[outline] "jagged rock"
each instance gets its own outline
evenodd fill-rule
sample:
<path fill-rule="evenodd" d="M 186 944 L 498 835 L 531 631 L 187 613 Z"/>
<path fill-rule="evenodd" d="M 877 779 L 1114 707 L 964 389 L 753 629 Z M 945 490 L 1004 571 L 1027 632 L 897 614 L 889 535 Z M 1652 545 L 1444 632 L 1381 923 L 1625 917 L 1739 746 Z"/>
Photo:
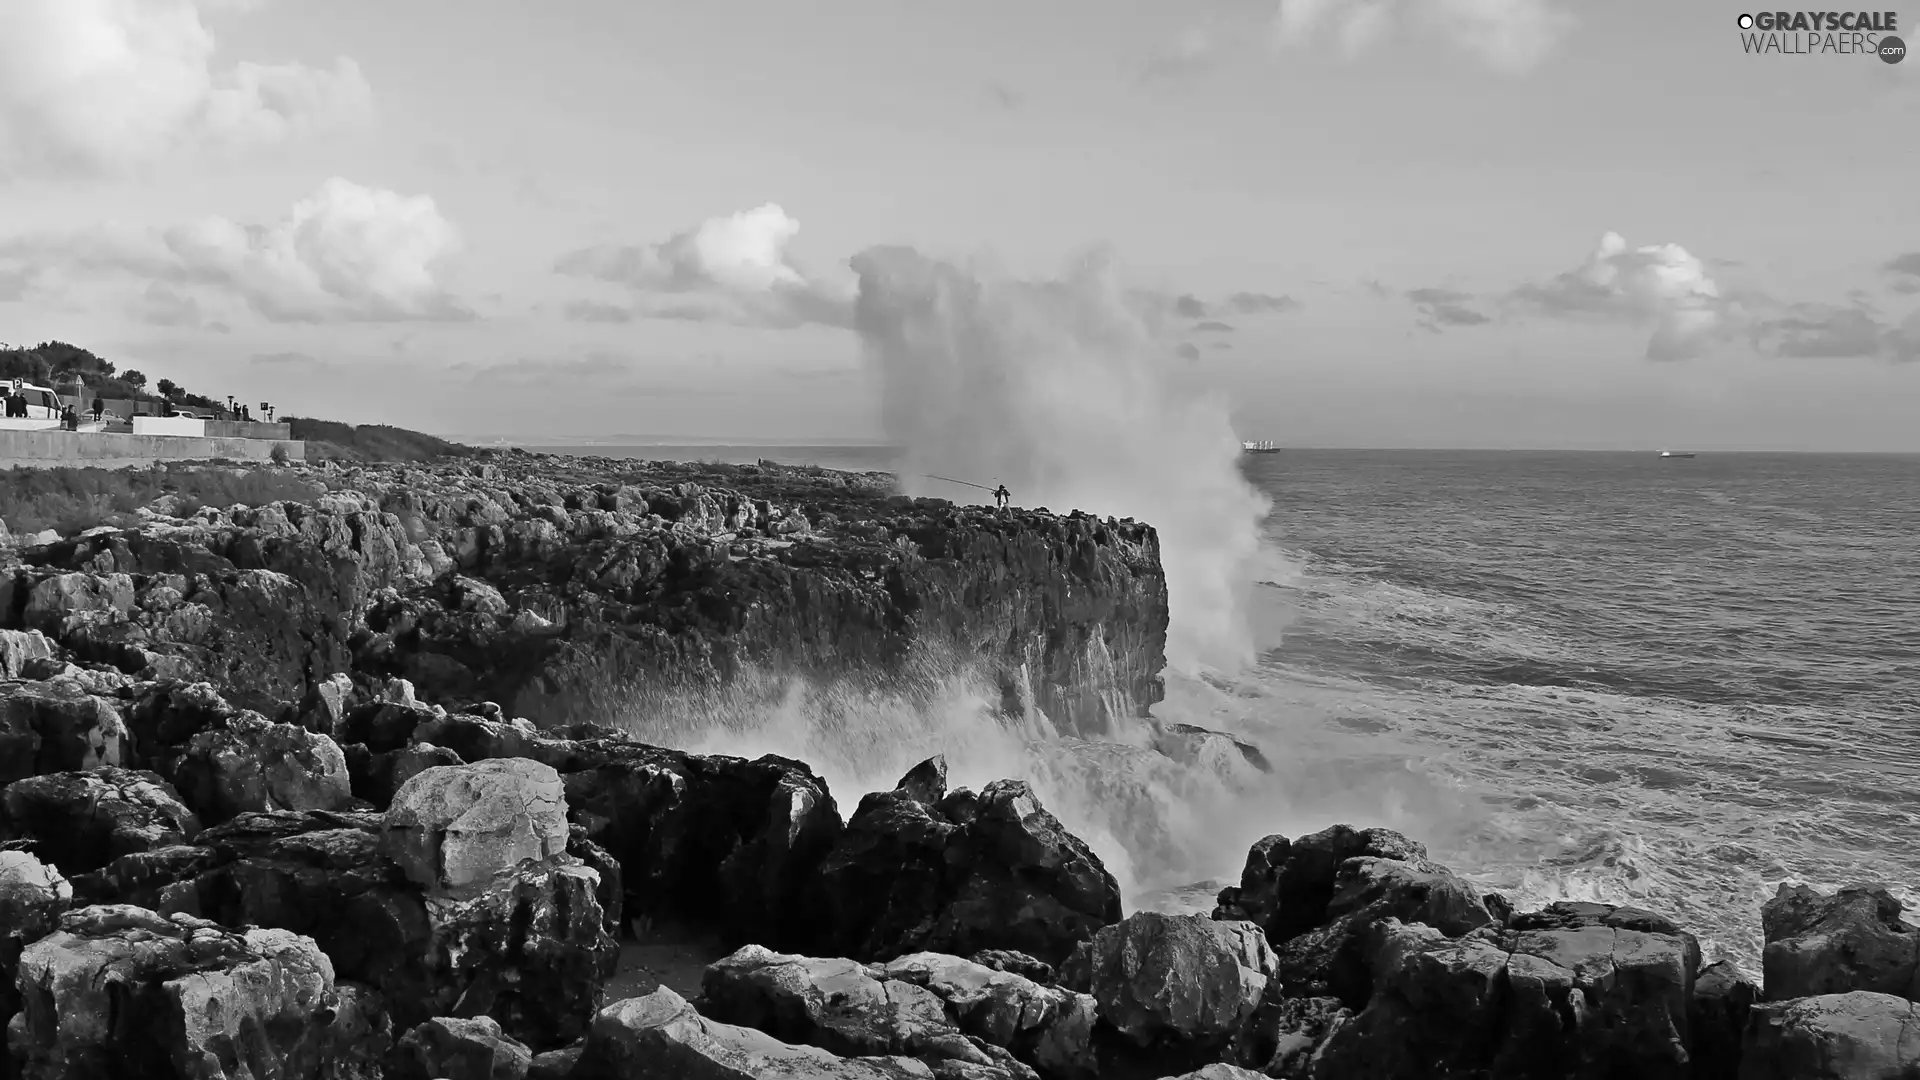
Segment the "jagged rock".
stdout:
<path fill-rule="evenodd" d="M 1380 858 L 1413 863 L 1427 859 L 1425 847 L 1391 830 L 1376 828 L 1357 830 L 1343 823 L 1293 841 L 1279 835 L 1269 835 L 1251 846 L 1239 886 L 1223 890 L 1214 917 L 1225 920 L 1246 920 L 1259 924 L 1276 947 L 1296 936 L 1323 926 L 1332 918 L 1327 909 L 1338 889 L 1341 866 L 1353 858 Z"/>
<path fill-rule="evenodd" d="M 0 839 L 32 838 L 49 861 L 69 876 L 95 871 L 120 856 L 181 843 L 197 834 L 201 824 L 168 783 L 152 772 L 105 767 L 83 772 L 63 772 L 17 780 L 0 792 Z"/>
<path fill-rule="evenodd" d="M 86 692 L 73 679 L 47 683 L 25 683 L 0 686 L 0 785 L 40 774 L 129 765 L 128 729 L 117 707 L 109 700 Z"/>
<path fill-rule="evenodd" d="M 1009 1051 L 1018 1060 L 1032 1067 L 1051 1080 L 1089 1080 L 1099 1072 L 1092 1040 L 1098 1009 L 1092 996 L 1038 983 L 1017 974 L 990 969 L 978 963 L 936 953 L 915 953 L 869 969 L 886 979 L 906 982 L 930 990 L 946 1004 L 947 1013 L 966 1035 Z"/>
<path fill-rule="evenodd" d="M 1588 904 L 1560 904 L 1517 920 L 1517 929 L 1501 931 L 1485 928 L 1453 940 L 1432 927 L 1386 920 L 1371 929 L 1374 994 L 1362 1012 L 1330 1035 L 1313 1066 L 1315 1077 L 1472 1075 L 1475 1070 L 1491 1070 L 1493 1075 L 1536 1075 L 1592 1080 L 1616 1076 L 1677 1080 L 1691 1076 L 1687 1021 L 1699 955 L 1698 944 L 1656 915 L 1635 909 Z"/>
<path fill-rule="evenodd" d="M 693 1080 L 931 1080 L 936 1074 L 926 1065 L 908 1057 L 843 1058 L 817 1047 L 789 1044 L 754 1029 L 705 1020 L 688 1002 L 663 986 L 648 995 L 612 1003 L 596 1014 L 572 1080 L 622 1080 L 634 1076 L 669 1076 Z"/>
<path fill-rule="evenodd" d="M 1729 963 L 1722 961 L 1703 967 L 1696 975 L 1688 1019 L 1689 1047 L 1693 1063 L 1692 1080 L 1737 1080 L 1740 1071 L 1741 1045 L 1751 1008 L 1758 995 L 1756 988 Z"/>
<path fill-rule="evenodd" d="M 1222 1063 L 1215 1063 L 1170 1079 L 1173 1080 L 1263 1080 L 1263 1074 L 1247 1070 L 1233 1065 Z"/>
<path fill-rule="evenodd" d="M 1316 1056 L 1334 1033 L 1351 1020 L 1352 1014 L 1338 999 L 1323 997 L 1286 997 L 1277 981 L 1269 984 L 1268 995 L 1236 1037 L 1228 1058 L 1254 1068 L 1269 1076 L 1304 1080 L 1311 1075 Z"/>
<path fill-rule="evenodd" d="M 1883 889 L 1853 886 L 1825 896 L 1808 887 L 1783 885 L 1761 911 L 1766 944 L 1762 956 L 1764 994 L 1769 1001 L 1867 990 L 1920 1001 L 1920 930 L 1900 919 L 1903 905 Z"/>
<path fill-rule="evenodd" d="M 1742 1047 L 1741 1080 L 1904 1080 L 1920 1074 L 1920 1005 L 1903 997 L 1866 990 L 1755 1004 Z"/>
<path fill-rule="evenodd" d="M 409 1030 L 398 1043 L 399 1068 L 389 1071 L 388 1080 L 526 1080 L 534 1056 L 527 1047 L 503 1033 L 497 1021 L 485 1016 L 474 1018 L 435 1017 Z"/>
<path fill-rule="evenodd" d="M 218 728 L 193 735 L 170 771 L 175 785 L 186 802 L 208 823 L 219 823 L 243 812 L 286 810 L 290 811 L 346 809 L 353 797 L 344 755 L 333 739 L 293 724 L 271 722 L 257 714 L 241 713 L 226 719 Z"/>
<path fill-rule="evenodd" d="M 960 788 L 929 806 L 901 790 L 865 795 L 837 845 L 821 865 L 808 899 L 820 931 L 814 951 L 873 960 L 921 950 L 966 955 L 985 949 L 1016 949 L 1048 963 L 1059 963 L 1076 944 L 1121 917 L 1118 885 L 1090 849 L 1046 812 L 1025 782 L 1002 780 L 977 793 Z"/>
<path fill-rule="evenodd" d="M 907 772 L 896 786 L 896 790 L 907 798 L 924 805 L 937 805 L 947 794 L 948 774 L 947 763 L 944 755 L 937 755 L 920 763 Z"/>
<path fill-rule="evenodd" d="M 0 629 L 0 678 L 9 679 L 22 678 L 24 669 L 33 661 L 50 660 L 55 654 L 53 643 L 37 630 L 22 630 Z M 5 539 L 4 533 L 0 533 L 0 546 L 4 546 Z"/>
<path fill-rule="evenodd" d="M 1216 775 L 1271 773 L 1273 767 L 1258 747 L 1224 733 L 1189 724 L 1164 722 L 1153 725 L 1152 747 L 1162 755 Z"/>
<path fill-rule="evenodd" d="M 160 904 L 232 925 L 274 926 L 312 936 L 329 955 L 342 977 L 371 985 L 384 994 L 395 1022 L 404 1030 L 440 1014 L 490 1015 L 514 1038 L 541 1050 L 580 1037 L 605 982 L 613 973 L 618 951 L 595 896 L 597 874 L 562 853 L 544 864 L 526 862 L 483 888 L 452 896 L 428 896 L 384 852 L 381 816 L 369 813 L 249 813 L 202 833 L 198 844 L 125 857 L 99 872 L 76 879 L 75 892 L 94 898 Z"/>
<path fill-rule="evenodd" d="M 584 1039 L 567 1047 L 534 1055 L 529 1065 L 526 1080 L 571 1080 L 585 1047 Z"/>
<path fill-rule="evenodd" d="M 93 906 L 66 913 L 57 931 L 28 947 L 20 958 L 18 984 L 25 1006 L 9 1026 L 8 1041 L 27 1080 L 74 1080 L 97 1076 L 144 1080 L 186 1076 L 240 1080 L 269 1069 L 286 1078 L 335 1077 L 330 1063 L 340 1058 L 367 1058 L 371 1049 L 346 1040 L 366 1037 L 368 1024 L 339 1025 L 340 996 L 329 959 L 311 940 L 276 928 L 234 931 L 184 915 L 166 917 L 132 906 Z"/>
<path fill-rule="evenodd" d="M 1264 999 L 1278 963 L 1261 930 L 1252 923 L 1216 921 L 1204 916 L 1141 912 L 1096 932 L 1090 941 L 1082 943 L 1061 968 L 1062 985 L 1091 995 L 1098 1003 L 1101 1019 L 1134 1047 L 1142 1051 L 1162 1051 L 1198 1063 L 1218 1054 L 1240 1031 Z"/>
<path fill-rule="evenodd" d="M 415 882 L 431 890 L 460 893 L 483 888 L 527 859 L 542 863 L 564 853 L 568 841 L 567 804 L 561 778 L 551 767 L 528 759 L 511 758 L 424 769 L 406 781 L 396 793 L 383 821 L 389 854 Z"/>
<path fill-rule="evenodd" d="M 393 751 L 374 753 L 364 743 L 352 743 L 343 748 L 352 795 L 380 808 L 388 808 L 399 788 L 415 775 L 431 767 L 465 765 L 465 759 L 452 750 L 429 743 L 413 744 Z"/>
<path fill-rule="evenodd" d="M 1351 858 L 1342 863 L 1335 875 L 1335 891 L 1324 907 L 1327 923 L 1278 944 L 1279 977 L 1297 993 L 1335 996 L 1351 1009 L 1363 1008 L 1372 993 L 1371 968 L 1367 958 L 1368 931 L 1387 918 L 1431 926 L 1454 938 L 1494 922 L 1474 888 L 1444 868 L 1416 854 L 1405 860 L 1371 857 Z"/>
<path fill-rule="evenodd" d="M 0 848 L 0 1017 L 12 1017 L 22 1006 L 16 984 L 20 956 L 25 947 L 55 931 L 61 915 L 72 905 L 73 888 L 59 872 L 24 850 Z M 0 1052 L 0 1080 L 12 1080 L 19 1075 L 12 1057 Z"/>
<path fill-rule="evenodd" d="M 1037 983 L 1047 984 L 1056 981 L 1055 967 L 1019 951 L 999 949 L 990 949 L 977 952 L 969 958 L 971 962 L 998 971 L 1018 975 Z"/>
<path fill-rule="evenodd" d="M 843 1056 L 922 1056 L 994 1066 L 993 1058 L 970 1042 L 949 1017 L 943 999 L 912 982 L 884 980 L 852 960 L 811 958 L 775 953 L 757 946 L 747 946 L 708 967 L 702 979 L 702 1013 L 713 1020 L 754 1028 L 787 1042 L 818 1047 Z"/>

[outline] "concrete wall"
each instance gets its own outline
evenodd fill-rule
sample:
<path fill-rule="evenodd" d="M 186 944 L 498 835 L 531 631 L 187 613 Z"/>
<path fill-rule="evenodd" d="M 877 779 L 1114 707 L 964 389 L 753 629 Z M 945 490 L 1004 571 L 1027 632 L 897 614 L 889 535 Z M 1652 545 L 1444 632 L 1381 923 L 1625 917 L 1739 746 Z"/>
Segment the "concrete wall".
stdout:
<path fill-rule="evenodd" d="M 291 437 L 290 424 L 257 422 L 253 421 L 212 420 L 206 422 L 206 436 L 219 438 L 224 437 L 275 440 L 286 440 Z"/>
<path fill-rule="evenodd" d="M 283 447 L 289 460 L 302 461 L 306 458 L 304 441 L 70 432 L 62 430 L 42 431 L 0 430 L 0 468 L 23 467 L 89 467 L 112 468 L 149 465 L 164 461 L 224 459 L 251 462 L 268 462 L 275 447 Z"/>
<path fill-rule="evenodd" d="M 132 434 L 144 436 L 206 437 L 208 421 L 179 417 L 135 416 L 132 422 Z"/>

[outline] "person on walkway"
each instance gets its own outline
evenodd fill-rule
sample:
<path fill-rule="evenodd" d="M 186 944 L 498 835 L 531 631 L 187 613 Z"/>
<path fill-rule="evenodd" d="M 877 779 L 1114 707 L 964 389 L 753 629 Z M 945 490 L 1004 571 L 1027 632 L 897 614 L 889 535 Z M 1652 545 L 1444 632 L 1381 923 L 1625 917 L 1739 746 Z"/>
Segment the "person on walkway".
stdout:
<path fill-rule="evenodd" d="M 996 506 L 1003 509 L 1007 507 L 1010 496 L 1010 491 L 1006 488 L 1004 484 L 1000 484 L 993 492 L 996 502 Z"/>

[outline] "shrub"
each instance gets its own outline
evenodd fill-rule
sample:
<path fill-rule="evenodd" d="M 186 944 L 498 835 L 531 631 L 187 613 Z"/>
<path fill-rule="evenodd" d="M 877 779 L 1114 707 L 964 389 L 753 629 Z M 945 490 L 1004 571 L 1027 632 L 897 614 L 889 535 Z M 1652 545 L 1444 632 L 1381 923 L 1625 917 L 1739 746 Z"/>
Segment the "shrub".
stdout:
<path fill-rule="evenodd" d="M 112 471 L 93 468 L 17 469 L 0 472 L 0 518 L 16 535 L 52 528 L 67 536 L 101 525 L 130 525 L 138 521 L 134 511 L 167 493 L 177 496 L 182 517 L 203 506 L 262 505 L 277 501 L 310 501 L 328 489 L 318 480 L 262 471 L 235 471 L 224 468 L 156 468 Z"/>

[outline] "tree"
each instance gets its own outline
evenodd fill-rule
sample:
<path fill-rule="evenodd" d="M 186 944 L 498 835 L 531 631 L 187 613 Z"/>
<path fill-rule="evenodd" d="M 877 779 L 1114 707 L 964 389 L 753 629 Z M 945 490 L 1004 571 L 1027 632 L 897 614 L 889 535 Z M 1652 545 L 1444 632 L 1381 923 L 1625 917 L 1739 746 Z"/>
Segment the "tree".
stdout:
<path fill-rule="evenodd" d="M 162 378 L 157 384 L 157 389 L 162 398 L 171 401 L 182 389 L 170 379 Z"/>
<path fill-rule="evenodd" d="M 120 374 L 120 380 L 137 391 L 144 388 L 148 380 L 144 373 L 130 369 Z"/>

